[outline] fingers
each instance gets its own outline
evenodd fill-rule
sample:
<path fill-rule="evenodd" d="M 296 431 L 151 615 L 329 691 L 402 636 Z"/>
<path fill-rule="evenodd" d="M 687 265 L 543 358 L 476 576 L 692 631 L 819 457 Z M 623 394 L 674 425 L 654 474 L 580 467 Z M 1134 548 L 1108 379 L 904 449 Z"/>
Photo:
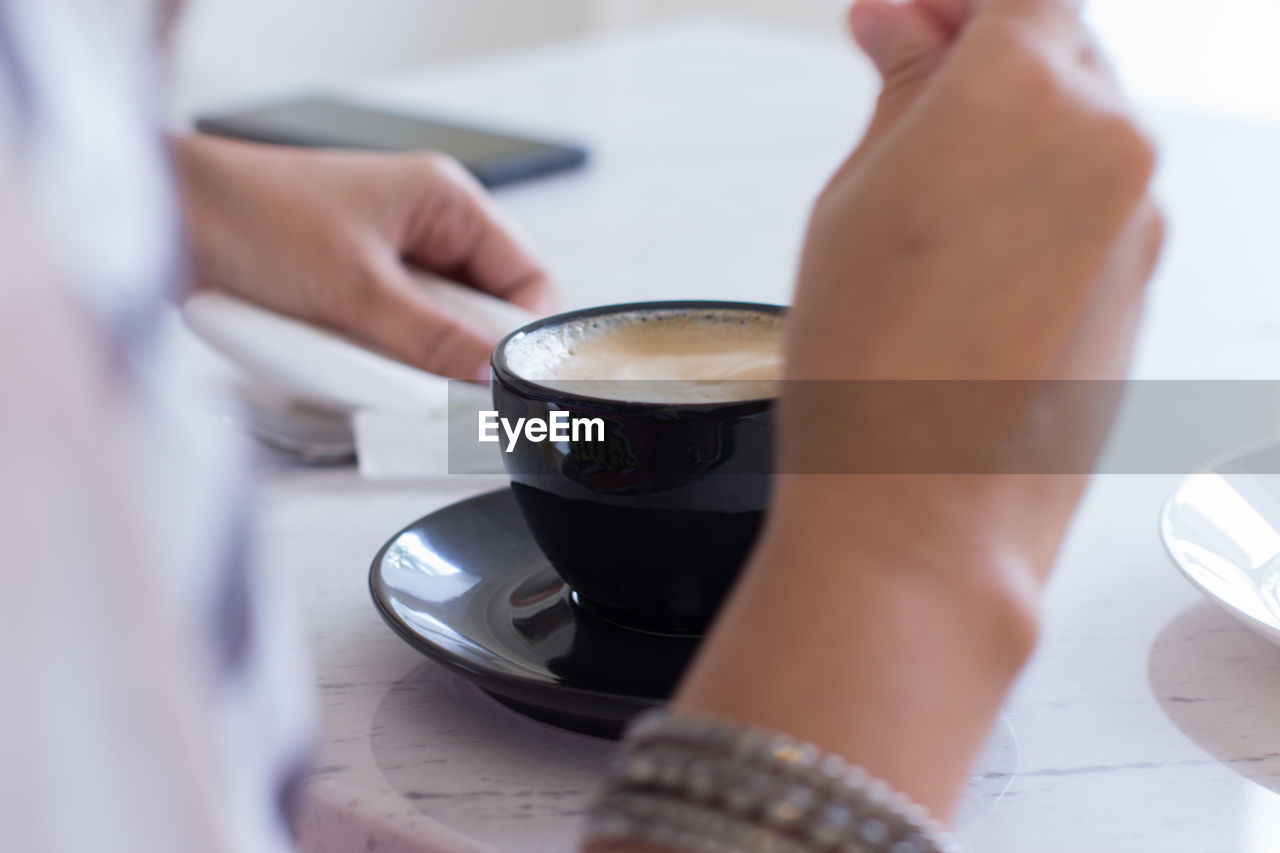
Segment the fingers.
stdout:
<path fill-rule="evenodd" d="M 498 340 L 469 325 L 468 319 L 453 315 L 449 310 L 435 303 L 412 279 L 400 259 L 388 253 L 377 256 L 370 273 L 372 280 L 366 283 L 365 309 L 349 319 L 353 334 L 367 341 L 376 342 L 392 356 L 406 363 L 435 374 L 457 379 L 483 382 L 488 380 L 490 355 Z"/>
<path fill-rule="evenodd" d="M 877 68 L 883 80 L 882 89 L 872 121 L 857 149 L 843 167 L 842 172 L 855 170 L 884 135 L 899 122 L 943 60 L 953 38 L 946 26 L 916 2 L 901 3 L 890 0 L 857 0 L 850 9 L 850 28 L 855 39 Z"/>
<path fill-rule="evenodd" d="M 536 313 L 545 313 L 553 307 L 554 292 L 548 275 L 524 244 L 515 229 L 470 174 L 451 158 L 433 154 L 412 156 L 401 163 L 410 173 L 409 180 L 417 183 L 419 199 L 414 212 L 410 217 L 399 247 L 405 258 L 424 268 L 478 288 Z"/>
<path fill-rule="evenodd" d="M 931 14 L 953 34 L 959 31 L 971 18 L 978 0 L 917 0 L 918 4 L 926 11 Z"/>
<path fill-rule="evenodd" d="M 850 8 L 850 26 L 855 39 L 878 69 L 887 87 L 901 82 L 904 78 L 921 76 L 916 73 L 922 65 L 932 66 L 950 42 L 950 34 L 940 21 L 916 3 L 896 3 L 891 0 L 860 0 Z"/>

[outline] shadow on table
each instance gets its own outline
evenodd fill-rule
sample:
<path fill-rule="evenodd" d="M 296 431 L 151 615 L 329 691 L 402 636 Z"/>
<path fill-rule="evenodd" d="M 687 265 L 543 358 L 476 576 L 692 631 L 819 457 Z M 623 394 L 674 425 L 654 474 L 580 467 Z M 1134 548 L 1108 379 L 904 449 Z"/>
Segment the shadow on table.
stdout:
<path fill-rule="evenodd" d="M 521 716 L 459 678 L 429 663 L 417 666 L 391 687 L 374 712 L 372 747 L 375 761 L 392 788 L 423 812 L 450 823 L 449 814 L 466 813 L 470 820 L 522 819 L 529 817 L 525 803 L 532 799 L 540 810 L 552 810 L 567 818 L 580 814 L 602 776 L 615 744 L 610 741 L 570 732 Z M 1018 747 L 1009 718 L 1001 713 L 976 764 L 959 809 L 956 824 L 962 828 L 1000 799 L 1008 788 L 1017 768 Z"/>
<path fill-rule="evenodd" d="M 440 817 L 443 813 L 462 814 L 481 820 L 527 819 L 537 812 L 552 811 L 565 818 L 581 811 L 601 777 L 614 744 L 609 741 L 569 732 L 523 717 L 434 663 L 423 663 L 392 685 L 378 706 L 373 717 L 373 756 L 385 778 L 401 795 L 421 811 Z"/>
<path fill-rule="evenodd" d="M 1202 602 L 1177 615 L 1154 641 L 1148 660 L 1148 676 L 1152 691 L 1170 720 L 1203 750 L 1244 777 L 1280 794 L 1280 651 L 1209 603 Z"/>

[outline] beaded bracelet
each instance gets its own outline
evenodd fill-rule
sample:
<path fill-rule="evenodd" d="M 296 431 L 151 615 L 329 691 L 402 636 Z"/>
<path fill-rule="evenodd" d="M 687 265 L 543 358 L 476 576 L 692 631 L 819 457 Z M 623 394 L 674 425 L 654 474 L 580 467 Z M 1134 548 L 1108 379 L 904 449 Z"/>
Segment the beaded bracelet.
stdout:
<path fill-rule="evenodd" d="M 923 808 L 839 757 L 795 738 L 705 715 L 656 711 L 640 717 L 627 732 L 611 775 L 588 817 L 587 841 L 643 844 L 683 853 L 957 853 L 959 846 Z"/>

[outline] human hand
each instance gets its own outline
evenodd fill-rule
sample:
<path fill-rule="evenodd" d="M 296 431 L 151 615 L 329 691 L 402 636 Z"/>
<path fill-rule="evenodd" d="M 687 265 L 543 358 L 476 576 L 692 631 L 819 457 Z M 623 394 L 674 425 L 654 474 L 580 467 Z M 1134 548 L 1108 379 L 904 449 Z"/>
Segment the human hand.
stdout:
<path fill-rule="evenodd" d="M 1064 394 L 1058 380 L 1119 378 L 1124 375 L 1147 281 L 1153 269 L 1162 235 L 1161 218 L 1147 191 L 1155 156 L 1070 4 L 1048 0 L 989 0 L 970 11 L 965 0 L 921 0 L 903 5 L 864 0 L 853 8 L 853 25 L 886 76 L 884 95 L 868 136 L 835 176 L 815 207 L 789 327 L 787 366 L 790 379 L 879 380 L 1021 380 L 1007 404 L 991 408 L 975 434 L 950 437 L 985 457 L 997 457 L 1001 447 L 1031 436 L 1042 446 L 1062 448 L 1060 459 L 1087 458 L 1113 415 L 1100 385 L 1095 405 L 1063 411 L 1063 402 L 1089 396 Z M 782 471 L 854 471 L 841 454 L 867 452 L 837 430 L 863 420 L 853 408 L 864 402 L 849 383 L 834 398 L 800 382 L 783 402 Z M 953 487 L 1005 495 L 1005 505 L 1016 510 L 1020 543 L 1042 576 L 1052 559 L 1084 478 L 971 478 Z M 991 504 L 958 498 L 934 479 L 931 489 L 956 507 L 988 512 Z M 938 411 L 898 411 L 901 421 L 934 422 Z M 815 478 L 781 484 L 781 489 L 823 487 Z"/>
<path fill-rule="evenodd" d="M 1116 377 L 1124 374 L 1144 291 L 1161 243 L 1161 219 L 1147 192 L 1155 158 L 1070 4 L 1056 0 L 916 0 L 900 5 L 864 0 L 852 12 L 855 31 L 885 76 L 884 93 L 865 140 L 838 171 L 815 206 L 787 330 L 786 382 L 779 407 L 779 469 L 769 519 L 755 554 L 677 695 L 676 705 L 782 730 L 844 755 L 947 818 L 1007 688 L 1035 645 L 1041 589 L 1086 477 L 992 473 L 859 474 L 868 424 L 886 451 L 939 416 L 929 405 L 870 411 L 858 380 L 1024 380 L 966 441 L 993 453 L 1029 435 L 1046 444 L 1095 441 L 1111 420 L 1107 405 L 1069 413 L 1045 404 L 1056 380 Z"/>
<path fill-rule="evenodd" d="M 488 358 L 496 339 L 432 301 L 412 279 L 409 264 L 448 277 L 538 313 L 552 309 L 553 289 L 547 275 L 476 181 L 455 161 L 438 154 L 388 155 L 278 148 L 191 135 L 174 141 L 197 286 L 222 289 L 280 312 L 339 331 L 368 346 L 432 373 L 468 380 L 488 379 Z"/>

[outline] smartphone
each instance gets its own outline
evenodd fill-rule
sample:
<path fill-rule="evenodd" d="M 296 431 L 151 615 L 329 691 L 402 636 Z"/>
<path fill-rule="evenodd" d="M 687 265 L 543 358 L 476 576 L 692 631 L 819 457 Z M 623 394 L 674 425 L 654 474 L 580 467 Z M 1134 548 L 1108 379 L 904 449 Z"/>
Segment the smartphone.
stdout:
<path fill-rule="evenodd" d="M 317 97 L 278 103 L 254 109 L 197 117 L 196 129 L 206 134 L 284 145 L 402 152 L 421 150 L 439 151 L 457 158 L 485 187 L 494 187 L 583 166 L 589 154 L 585 148 L 574 144 L 512 135 L 482 128 L 368 107 L 337 99 Z"/>

